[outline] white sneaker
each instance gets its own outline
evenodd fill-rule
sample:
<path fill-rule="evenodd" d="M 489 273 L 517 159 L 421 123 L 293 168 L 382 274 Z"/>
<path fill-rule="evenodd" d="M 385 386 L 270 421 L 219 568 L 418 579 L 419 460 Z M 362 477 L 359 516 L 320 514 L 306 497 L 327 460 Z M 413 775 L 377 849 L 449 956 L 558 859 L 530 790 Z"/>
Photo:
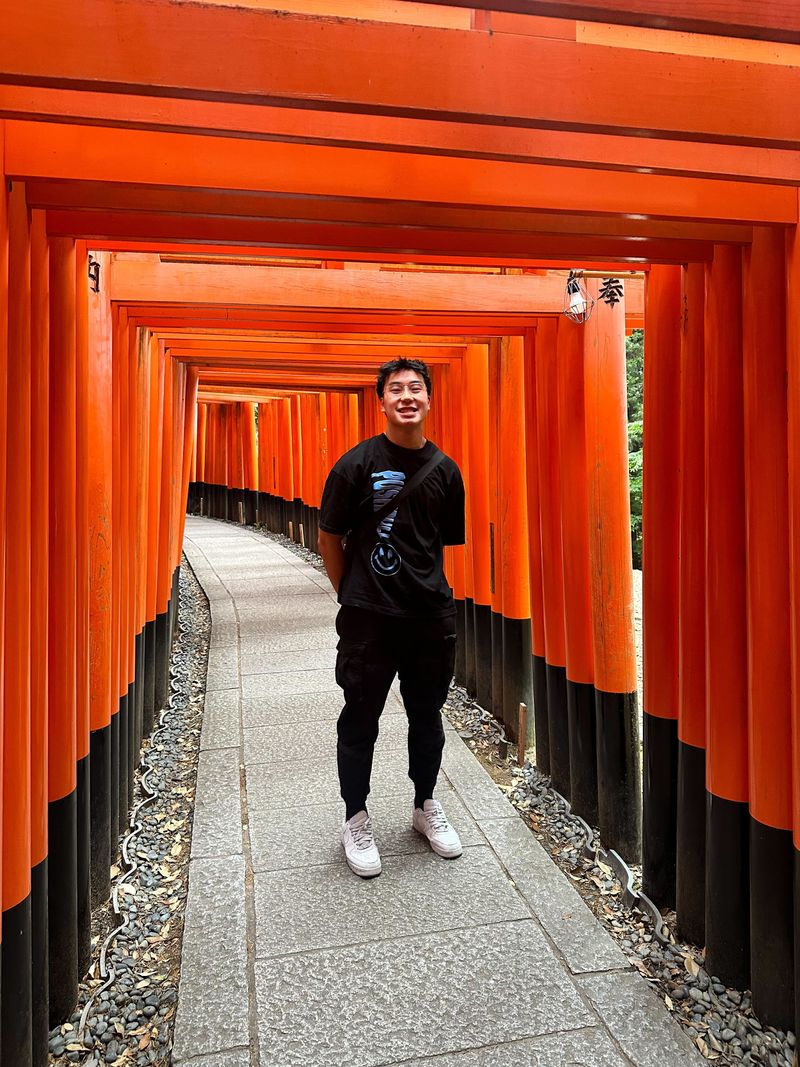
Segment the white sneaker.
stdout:
<path fill-rule="evenodd" d="M 363 878 L 370 878 L 379 875 L 382 869 L 380 856 L 374 838 L 371 821 L 366 811 L 363 810 L 344 823 L 341 834 L 341 839 L 347 863 L 353 872 Z"/>
<path fill-rule="evenodd" d="M 429 799 L 424 802 L 423 810 L 415 807 L 413 811 L 412 822 L 414 829 L 427 838 L 434 852 L 445 858 L 456 858 L 462 854 L 462 845 L 458 834 L 449 822 L 440 803 L 433 799 Z"/>

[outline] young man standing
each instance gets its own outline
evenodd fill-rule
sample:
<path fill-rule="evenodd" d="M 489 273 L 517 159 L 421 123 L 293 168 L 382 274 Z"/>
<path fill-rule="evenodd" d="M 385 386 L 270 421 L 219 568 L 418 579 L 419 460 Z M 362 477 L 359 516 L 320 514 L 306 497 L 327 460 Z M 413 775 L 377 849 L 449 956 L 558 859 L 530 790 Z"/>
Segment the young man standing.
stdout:
<path fill-rule="evenodd" d="M 412 823 L 441 857 L 454 858 L 461 854 L 461 842 L 433 793 L 439 771 L 444 740 L 441 712 L 453 673 L 455 654 L 455 612 L 451 591 L 443 572 L 443 546 L 464 544 L 464 487 L 458 466 L 423 436 L 431 401 L 431 383 L 427 366 L 421 361 L 400 358 L 385 364 L 379 370 L 376 388 L 386 420 L 385 432 L 360 443 L 340 458 L 328 476 L 321 502 L 319 548 L 341 606 L 336 622 L 339 639 L 335 678 L 344 691 L 345 704 L 338 721 L 337 758 L 341 792 L 346 808 L 342 839 L 346 860 L 354 873 L 371 878 L 382 870 L 366 803 L 380 716 L 396 674 L 408 719 L 409 774 L 415 789 Z"/>

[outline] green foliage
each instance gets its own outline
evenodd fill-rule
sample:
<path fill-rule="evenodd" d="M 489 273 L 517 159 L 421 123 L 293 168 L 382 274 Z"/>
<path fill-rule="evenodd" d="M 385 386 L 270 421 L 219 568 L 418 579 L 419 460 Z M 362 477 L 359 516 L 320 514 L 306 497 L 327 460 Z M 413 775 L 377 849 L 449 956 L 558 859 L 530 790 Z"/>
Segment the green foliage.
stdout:
<path fill-rule="evenodd" d="M 643 446 L 643 374 L 644 334 L 643 330 L 636 330 L 626 339 L 627 399 L 631 527 L 633 566 L 639 569 L 642 565 L 642 490 Z"/>

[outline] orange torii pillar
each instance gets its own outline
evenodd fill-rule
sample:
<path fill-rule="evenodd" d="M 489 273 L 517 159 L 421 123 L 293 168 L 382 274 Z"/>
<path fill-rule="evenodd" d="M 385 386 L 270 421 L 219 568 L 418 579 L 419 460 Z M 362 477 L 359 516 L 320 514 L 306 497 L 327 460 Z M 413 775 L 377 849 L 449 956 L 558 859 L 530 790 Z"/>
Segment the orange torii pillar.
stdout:
<path fill-rule="evenodd" d="M 598 283 L 588 282 L 597 306 L 584 328 L 584 358 L 590 566 L 597 725 L 598 816 L 603 842 L 630 862 L 638 859 L 641 848 L 641 789 L 633 615 L 632 559 L 628 470 L 624 299 L 613 307 L 598 298 Z"/>
<path fill-rule="evenodd" d="M 293 482 L 293 439 L 291 425 L 292 410 L 290 398 L 285 397 L 273 402 L 276 413 L 276 432 L 281 448 L 278 467 L 280 478 L 278 489 L 280 500 L 280 532 L 285 535 L 289 535 L 289 517 L 294 495 Z"/>
<path fill-rule="evenodd" d="M 112 470 L 112 528 L 114 532 L 112 542 L 112 647 L 111 661 L 113 696 L 117 712 L 112 712 L 111 738 L 112 781 L 116 786 L 116 797 L 112 785 L 112 835 L 119 836 L 126 832 L 127 823 L 127 681 L 125 677 L 125 658 L 123 646 L 124 622 L 124 531 L 122 523 L 122 445 L 121 441 L 122 409 L 121 385 L 123 365 L 122 353 L 126 335 L 126 315 L 124 311 L 112 309 L 112 422 L 113 430 L 111 442 Z"/>
<path fill-rule="evenodd" d="M 131 555 L 133 570 L 131 578 L 131 611 L 130 618 L 133 666 L 132 689 L 134 736 L 134 763 L 138 763 L 144 728 L 145 666 L 146 650 L 145 619 L 143 613 L 143 592 L 145 569 L 145 549 L 147 530 L 144 520 L 145 485 L 140 473 L 146 470 L 146 453 L 143 440 L 145 382 L 147 378 L 147 360 L 145 356 L 149 342 L 148 332 L 140 328 L 130 337 L 129 364 L 130 415 L 128 421 L 130 474 L 129 485 L 131 500 Z"/>
<path fill-rule="evenodd" d="M 763 1021 L 786 1031 L 794 1022 L 793 903 L 790 614 L 786 592 L 789 581 L 786 352 L 785 241 L 781 229 L 754 226 L 752 244 L 744 253 L 743 291 L 744 441 L 747 572 L 748 697 L 750 850 L 751 982 L 754 1009 Z"/>
<path fill-rule="evenodd" d="M 7 386 L 8 324 L 8 210 L 6 184 L 0 162 L 0 177 L 4 178 L 0 192 L 0 469 L 5 469 L 7 432 L 6 420 L 7 416 L 6 390 Z M 6 478 L 0 478 L 0 549 L 5 556 L 6 494 Z M 3 658 L 4 634 L 5 568 L 0 566 L 0 666 Z M 3 867 L 2 828 L 3 791 L 0 787 L 0 885 L 2 885 Z M 3 700 L 0 698 L 0 773 L 3 767 Z M 5 123 L 0 119 L 0 150 L 4 145 Z M 2 941 L 0 940 L 0 995 L 2 995 L 1 981 L 2 967 Z M 0 1025 L 0 1056 L 2 1053 L 2 1029 Z M 0 670 L 0 686 L 2 686 L 2 670 Z M 2 925 L 0 921 L 0 939 L 2 938 Z"/>
<path fill-rule="evenodd" d="M 91 814 L 89 668 L 89 496 L 88 492 L 89 444 L 88 407 L 89 395 L 88 308 L 88 256 L 84 242 L 76 242 L 76 251 L 76 510 L 76 704 L 78 863 L 78 915 L 79 975 L 88 971 L 91 958 Z"/>
<path fill-rule="evenodd" d="M 474 695 L 482 707 L 488 709 L 491 704 L 492 665 L 491 638 L 491 554 L 489 456 L 489 361 L 487 345 L 470 344 L 465 350 L 465 379 L 467 414 L 467 442 L 469 481 L 467 488 L 467 505 L 470 513 L 467 526 L 472 562 L 472 600 L 466 604 L 466 628 L 472 630 L 472 659 L 474 663 Z M 470 643 L 468 639 L 466 673 L 470 679 Z"/>
<path fill-rule="evenodd" d="M 31 716 L 30 602 L 31 584 L 31 318 L 30 221 L 23 183 L 13 182 L 8 197 L 8 291 L 7 459 L 5 475 L 7 488 L 5 583 L 4 609 L 6 622 L 3 655 L 3 764 L 2 768 L 3 812 L 2 838 L 3 856 L 2 909 L 3 946 L 0 1024 L 3 1037 L 3 1063 L 29 1064 L 32 1052 L 31 836 Z"/>
<path fill-rule="evenodd" d="M 242 448 L 244 496 L 244 521 L 250 525 L 255 525 L 257 517 L 257 506 L 259 482 L 258 477 L 257 448 L 256 405 L 251 402 L 242 402 L 241 409 Z"/>
<path fill-rule="evenodd" d="M 794 920 L 795 1019 L 793 1029 L 797 1035 L 800 1022 L 800 787 L 800 654 L 800 298 L 800 227 L 794 227 L 786 232 L 786 322 L 788 369 L 788 456 L 791 637 L 793 769 Z"/>
<path fill-rule="evenodd" d="M 198 402 L 196 412 L 196 424 L 192 470 L 191 474 L 187 504 L 187 511 L 191 514 L 205 514 L 205 468 L 208 404 Z"/>
<path fill-rule="evenodd" d="M 257 521 L 259 526 L 266 526 L 268 519 L 267 475 L 268 435 L 267 425 L 269 402 L 258 402 L 257 409 L 258 416 L 257 423 L 257 454 L 259 490 L 258 495 Z"/>
<path fill-rule="evenodd" d="M 682 269 L 682 290 L 679 453 L 680 471 L 680 508 L 678 640 L 678 766 L 676 848 L 676 902 L 677 922 L 681 935 L 701 946 L 705 940 L 706 683 L 705 633 L 705 540 L 704 391 L 705 361 L 704 334 L 705 266 L 699 262 Z"/>
<path fill-rule="evenodd" d="M 150 365 L 152 345 L 143 331 L 135 352 L 136 364 L 133 376 L 137 398 L 132 427 L 135 433 L 135 498 L 136 520 L 135 525 L 137 572 L 135 594 L 136 616 L 136 664 L 137 718 L 140 734 L 149 734 L 152 728 L 154 711 L 154 690 L 152 660 L 153 652 L 152 629 L 147 608 L 147 554 L 149 523 L 150 390 Z M 148 653 L 152 663 L 148 668 Z"/>
<path fill-rule="evenodd" d="M 644 385 L 643 550 L 643 798 L 642 854 L 643 888 L 658 906 L 675 906 L 677 791 L 678 639 L 678 561 L 679 543 L 680 339 L 681 287 L 680 266 L 652 266 L 646 281 Z"/>
<path fill-rule="evenodd" d="M 540 511 L 536 385 L 536 329 L 529 329 L 525 335 L 525 357 L 524 380 L 526 423 L 526 495 L 528 516 L 531 635 L 532 684 L 536 766 L 545 774 L 550 774 L 550 763 L 545 642 L 545 621 L 543 595 L 541 521 Z"/>
<path fill-rule="evenodd" d="M 487 707 L 497 719 L 502 720 L 503 698 L 503 653 L 502 634 L 503 588 L 501 570 L 501 556 L 499 484 L 500 442 L 501 431 L 499 423 L 500 411 L 500 338 L 493 338 L 489 345 L 489 420 L 488 459 L 490 475 L 489 490 L 489 527 L 491 598 L 491 659 L 491 680 L 490 701 Z"/>
<path fill-rule="evenodd" d="M 301 543 L 302 503 L 302 492 L 304 457 L 304 449 L 302 429 L 302 411 L 300 394 L 296 393 L 291 396 L 292 410 L 292 418 L 291 422 L 292 438 L 293 481 L 294 493 L 292 515 L 292 538 L 296 543 Z"/>
<path fill-rule="evenodd" d="M 706 968 L 724 983 L 744 990 L 749 984 L 749 866 L 746 575 L 743 418 L 742 293 L 741 250 L 736 247 L 718 245 L 706 275 L 705 352 L 706 659 L 707 739 L 706 907 L 705 920 Z"/>
<path fill-rule="evenodd" d="M 185 418 L 186 414 L 187 366 L 182 363 L 173 363 L 174 380 L 173 395 L 173 434 L 172 473 L 170 481 L 171 495 L 169 530 L 169 543 L 171 578 L 169 610 L 169 646 L 171 655 L 178 623 L 180 568 L 182 555 L 183 527 L 182 517 L 185 513 L 184 468 L 184 448 L 186 428 Z M 169 663 L 167 685 L 169 689 Z"/>
<path fill-rule="evenodd" d="M 157 566 L 155 696 L 155 714 L 166 707 L 169 688 L 169 667 L 172 625 L 171 610 L 173 603 L 174 573 L 170 552 L 170 511 L 172 500 L 171 484 L 173 471 L 173 453 L 175 448 L 173 395 L 175 380 L 173 361 L 160 351 L 158 360 L 164 364 L 163 373 L 164 388 L 160 414 L 162 429 L 161 461 L 157 473 L 159 492 L 159 536 L 157 550 Z"/>
<path fill-rule="evenodd" d="M 141 590 L 140 609 L 144 619 L 143 705 L 142 710 L 143 727 L 151 728 L 156 713 L 156 678 L 157 660 L 156 605 L 157 561 L 156 557 L 160 516 L 158 489 L 162 430 L 160 408 L 163 390 L 163 365 L 158 354 L 158 346 L 148 342 L 140 351 L 144 362 L 142 384 L 140 435 L 144 443 L 140 479 L 143 491 L 141 499 L 141 515 L 145 522 L 142 537 Z"/>
<path fill-rule="evenodd" d="M 45 211 L 32 212 L 31 236 L 31 559 L 39 562 L 31 571 L 31 786 L 32 978 L 33 982 L 32 1059 L 34 1063 L 44 1063 L 48 1054 L 49 1022 L 48 943 L 48 835 L 48 590 L 49 522 L 45 519 L 49 506 L 49 256 Z"/>
<path fill-rule="evenodd" d="M 236 402 L 229 405 L 228 440 L 228 453 L 229 459 L 227 484 L 228 514 L 235 522 L 242 523 L 244 519 L 244 491 L 242 441 L 242 403 Z"/>
<path fill-rule="evenodd" d="M 561 525 L 567 710 L 569 740 L 570 802 L 573 810 L 593 826 L 597 821 L 597 755 L 592 623 L 589 568 L 589 544 L 583 356 L 583 339 L 581 327 L 562 316 L 558 321 L 556 360 Z"/>
<path fill-rule="evenodd" d="M 48 885 L 50 1024 L 60 1023 L 72 1010 L 77 998 L 78 968 L 78 908 L 76 760 L 76 511 L 76 417 L 75 242 L 68 238 L 53 238 L 50 243 L 50 312 L 49 575 L 48 706 L 49 738 L 48 763 L 49 790 L 48 838 L 49 842 Z"/>
<path fill-rule="evenodd" d="M 102 287 L 107 284 L 106 255 L 99 253 L 101 291 L 88 293 L 89 306 L 87 403 L 89 550 L 89 624 L 91 843 L 92 906 L 96 907 L 107 899 L 110 893 L 110 865 L 116 850 L 116 826 L 112 836 L 111 813 L 112 772 L 111 751 L 111 719 L 112 705 L 111 642 L 112 461 L 109 445 L 112 433 L 113 406 L 111 356 L 111 308 Z"/>
<path fill-rule="evenodd" d="M 541 318 L 538 323 L 536 335 L 535 366 L 537 455 L 542 564 L 542 586 L 544 613 L 549 767 L 553 788 L 569 800 L 570 794 L 570 761 L 566 674 L 565 617 L 561 520 L 557 388 L 557 321 L 553 318 Z"/>
<path fill-rule="evenodd" d="M 502 639 L 503 699 L 501 717 L 510 735 L 517 740 L 523 752 L 527 744 L 527 737 L 518 738 L 519 704 L 530 705 L 532 688 L 530 647 L 531 640 L 525 440 L 524 435 L 525 412 L 524 389 L 524 339 L 520 334 L 502 338 L 499 372 L 499 430 L 498 447 L 500 462 L 498 467 L 500 538 L 500 580 L 502 584 Z"/>

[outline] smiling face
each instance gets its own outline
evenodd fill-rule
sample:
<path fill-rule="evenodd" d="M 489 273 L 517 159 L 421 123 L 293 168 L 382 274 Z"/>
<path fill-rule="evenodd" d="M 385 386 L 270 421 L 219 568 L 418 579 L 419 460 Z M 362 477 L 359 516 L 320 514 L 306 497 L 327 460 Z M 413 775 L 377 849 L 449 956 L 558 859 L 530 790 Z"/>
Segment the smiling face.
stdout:
<path fill-rule="evenodd" d="M 385 383 L 381 406 L 389 424 L 397 428 L 422 427 L 428 415 L 430 407 L 430 399 L 424 382 L 420 374 L 412 370 L 401 370 L 390 375 Z"/>

